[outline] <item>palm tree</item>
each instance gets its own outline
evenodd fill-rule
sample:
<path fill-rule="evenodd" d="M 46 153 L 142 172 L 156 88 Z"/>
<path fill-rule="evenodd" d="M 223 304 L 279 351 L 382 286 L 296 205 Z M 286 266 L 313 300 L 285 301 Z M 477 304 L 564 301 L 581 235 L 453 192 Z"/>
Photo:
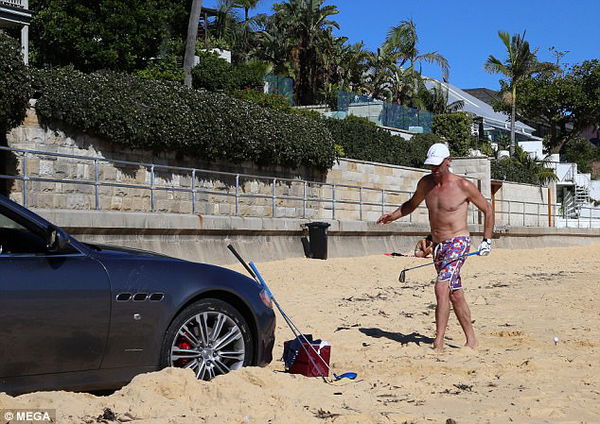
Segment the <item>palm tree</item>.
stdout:
<path fill-rule="evenodd" d="M 257 6 L 260 1 L 261 0 L 233 0 L 232 5 L 233 7 L 237 7 L 245 9 L 244 10 L 245 21 L 247 22 L 249 19 L 249 10 L 253 9 Z"/>
<path fill-rule="evenodd" d="M 287 60 L 294 71 L 296 85 L 295 94 L 297 104 L 305 105 L 314 103 L 318 96 L 321 70 L 321 65 L 324 60 L 325 52 L 332 50 L 333 36 L 331 30 L 339 27 L 338 23 L 328 18 L 338 13 L 337 7 L 331 5 L 323 6 L 324 0 L 289 0 L 286 2 L 273 5 L 275 11 L 267 31 L 277 32 L 280 38 L 278 48 L 285 50 Z"/>
<path fill-rule="evenodd" d="M 323 70 L 326 75 L 328 84 L 336 85 L 341 89 L 357 93 L 364 92 L 364 80 L 363 76 L 367 68 L 367 58 L 368 53 L 364 48 L 363 42 L 348 45 L 346 37 L 334 37 L 333 41 L 331 54 L 326 55 Z"/>
<path fill-rule="evenodd" d="M 525 30 L 522 35 L 516 33 L 511 37 L 509 33 L 500 30 L 498 34 L 507 51 L 508 56 L 504 62 L 491 55 L 488 58 L 484 66 L 485 70 L 492 74 L 499 73 L 508 78 L 508 89 L 510 93 L 509 99 L 511 104 L 510 129 L 510 154 L 514 157 L 516 144 L 515 137 L 516 103 L 517 91 L 517 87 L 520 82 L 529 78 L 536 73 L 553 70 L 555 65 L 548 63 L 543 63 L 538 61 L 536 56 L 537 50 L 531 51 L 529 43 L 525 39 Z"/>
<path fill-rule="evenodd" d="M 396 62 L 398 66 L 403 67 L 408 64 L 410 70 L 414 70 L 416 64 L 423 62 L 436 64 L 440 67 L 444 81 L 448 81 L 449 69 L 448 60 L 436 52 L 422 53 L 418 50 L 418 45 L 419 39 L 414 20 L 403 20 L 399 25 L 393 27 L 389 30 L 384 44 L 392 55 L 396 55 Z M 419 69 L 419 74 L 421 73 L 421 69 Z"/>
<path fill-rule="evenodd" d="M 193 0 L 191 6 L 186 42 L 183 67 L 184 69 L 184 82 L 185 86 L 191 88 L 192 84 L 192 79 L 191 70 L 192 70 L 195 53 L 199 21 L 202 5 L 202 0 Z"/>
<path fill-rule="evenodd" d="M 421 92 L 421 96 L 425 109 L 435 114 L 440 114 L 453 113 L 461 110 L 464 106 L 464 100 L 458 100 L 448 104 L 448 87 L 447 87 L 441 83 L 434 80 L 434 85 L 429 89 Z"/>
<path fill-rule="evenodd" d="M 449 69 L 448 61 L 442 56 L 436 52 L 426 53 L 421 53 L 418 48 L 419 40 L 415 24 L 412 20 L 406 20 L 390 29 L 383 45 L 374 53 L 369 56 L 369 62 L 370 67 L 366 77 L 369 86 L 373 97 L 419 108 L 425 107 L 419 94 L 425 90 L 421 75 L 421 69 L 417 70 L 414 67 L 422 62 L 439 64 L 444 78 L 447 81 Z"/>
<path fill-rule="evenodd" d="M 375 52 L 367 52 L 367 60 L 368 70 L 365 75 L 365 84 L 369 93 L 373 98 L 391 101 L 391 88 L 394 78 L 394 72 L 396 68 L 395 62 L 395 58 L 389 51 L 385 45 L 381 47 Z"/>

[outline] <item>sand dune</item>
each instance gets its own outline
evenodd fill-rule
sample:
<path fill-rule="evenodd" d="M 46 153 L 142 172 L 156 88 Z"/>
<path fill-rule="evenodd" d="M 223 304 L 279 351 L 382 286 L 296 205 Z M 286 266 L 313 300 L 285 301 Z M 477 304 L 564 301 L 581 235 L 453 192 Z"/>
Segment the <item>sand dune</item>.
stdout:
<path fill-rule="evenodd" d="M 336 372 L 357 371 L 358 380 L 327 383 L 317 378 L 308 378 L 282 373 L 283 363 L 275 360 L 267 369 L 249 368 L 204 383 L 195 380 L 190 370 L 169 369 L 136 377 L 129 385 L 109 396 L 61 392 L 33 393 L 14 398 L 0 393 L 0 408 L 51 408 L 57 411 L 58 423 L 132 422 L 139 423 L 445 423 L 448 418 L 459 423 L 600 423 L 600 285 L 598 277 L 600 246 L 527 250 L 494 250 L 490 257 L 470 257 L 463 269 L 463 279 L 481 347 L 476 351 L 462 348 L 463 336 L 455 316 L 450 317 L 446 353 L 436 354 L 430 349 L 434 328 L 434 303 L 431 267 L 408 272 L 405 284 L 397 281 L 401 268 L 423 263 L 421 259 L 378 256 L 326 260 L 291 259 L 257 265 L 282 305 L 300 328 L 332 343 L 332 366 Z M 283 341 L 292 337 L 282 319 L 278 319 L 276 358 L 281 356 Z"/>

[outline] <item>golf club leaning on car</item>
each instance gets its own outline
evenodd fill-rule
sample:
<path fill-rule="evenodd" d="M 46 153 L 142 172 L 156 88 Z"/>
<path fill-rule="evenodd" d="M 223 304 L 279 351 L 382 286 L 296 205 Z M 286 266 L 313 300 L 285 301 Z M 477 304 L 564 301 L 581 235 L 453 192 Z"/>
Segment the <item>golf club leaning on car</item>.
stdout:
<path fill-rule="evenodd" d="M 435 264 L 435 262 L 429 262 L 429 263 L 409 268 L 404 269 L 400 272 L 399 277 L 399 282 L 405 283 L 404 282 L 406 281 L 406 277 L 405 273 L 408 271 L 424 267 Z M 445 263 L 443 266 L 445 266 L 451 263 L 469 256 L 476 255 L 477 255 L 481 252 L 477 251 L 476 252 L 472 252 L 455 258 Z"/>
<path fill-rule="evenodd" d="M 336 382 L 337 381 L 346 378 L 353 380 L 357 377 L 357 373 L 353 372 L 349 372 L 338 375 L 334 372 L 329 365 L 316 350 L 312 344 L 302 332 L 298 328 L 291 319 L 285 312 L 272 293 L 253 262 L 247 264 L 231 244 L 226 247 L 231 251 L 260 286 L 264 288 L 292 332 L 295 337 L 303 341 L 300 345 L 306 354 L 312 366 L 316 369 L 318 369 L 311 354 L 308 351 L 305 345 L 308 345 L 315 355 L 332 374 Z M 327 380 L 323 377 L 325 381 Z"/>

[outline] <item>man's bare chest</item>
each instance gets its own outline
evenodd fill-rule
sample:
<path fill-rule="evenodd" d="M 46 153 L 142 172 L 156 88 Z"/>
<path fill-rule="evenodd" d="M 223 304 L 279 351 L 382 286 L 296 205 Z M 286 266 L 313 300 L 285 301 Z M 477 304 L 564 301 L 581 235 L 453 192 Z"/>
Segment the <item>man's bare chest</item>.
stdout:
<path fill-rule="evenodd" d="M 464 209 L 466 207 L 468 200 L 466 194 L 456 185 L 452 185 L 448 186 L 435 186 L 429 190 L 425 197 L 426 204 L 429 209 L 432 210 L 447 212 L 452 212 Z"/>

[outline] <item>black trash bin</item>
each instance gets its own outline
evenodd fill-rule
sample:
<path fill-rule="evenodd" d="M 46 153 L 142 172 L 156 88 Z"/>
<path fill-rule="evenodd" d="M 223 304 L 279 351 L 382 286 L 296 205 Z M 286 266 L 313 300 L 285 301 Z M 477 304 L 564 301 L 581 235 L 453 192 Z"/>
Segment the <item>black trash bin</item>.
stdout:
<path fill-rule="evenodd" d="M 311 257 L 317 259 L 327 259 L 327 253 L 328 249 L 327 240 L 327 230 L 330 224 L 325 222 L 313 222 L 305 224 L 308 228 L 309 232 L 310 245 Z"/>

